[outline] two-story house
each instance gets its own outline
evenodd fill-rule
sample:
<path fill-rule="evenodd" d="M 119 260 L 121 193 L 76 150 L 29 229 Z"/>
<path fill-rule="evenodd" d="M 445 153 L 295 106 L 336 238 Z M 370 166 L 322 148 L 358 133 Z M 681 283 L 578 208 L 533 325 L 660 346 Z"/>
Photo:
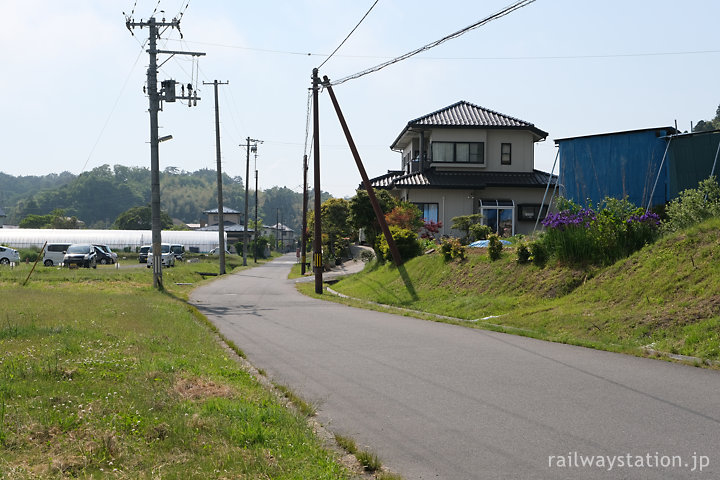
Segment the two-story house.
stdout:
<path fill-rule="evenodd" d="M 534 144 L 545 139 L 549 135 L 532 124 L 464 101 L 460 102 L 410 121 L 391 145 L 391 149 L 401 154 L 401 170 L 390 171 L 384 175 L 371 179 L 372 187 L 387 189 L 401 199 L 416 204 L 423 212 L 426 221 L 442 222 L 441 234 L 460 236 L 460 232 L 451 230 L 453 217 L 477 213 L 483 214 L 482 222 L 503 236 L 532 233 L 546 188 L 550 183 L 551 189 L 558 177 L 534 169 Z"/>

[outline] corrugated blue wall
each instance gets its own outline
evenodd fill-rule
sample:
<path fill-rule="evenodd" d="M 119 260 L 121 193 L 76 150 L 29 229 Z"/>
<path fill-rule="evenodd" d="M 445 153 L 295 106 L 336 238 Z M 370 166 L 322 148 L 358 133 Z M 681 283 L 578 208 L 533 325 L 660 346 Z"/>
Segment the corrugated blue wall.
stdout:
<path fill-rule="evenodd" d="M 564 196 L 586 207 L 589 199 L 595 206 L 606 197 L 621 198 L 626 197 L 637 206 L 647 206 L 665 151 L 666 143 L 663 137 L 673 130 L 667 128 L 652 129 L 555 140 L 559 147 L 560 175 L 560 182 L 564 187 Z M 668 199 L 668 171 L 666 162 L 658 180 L 652 201 L 652 205 L 664 204 Z"/>

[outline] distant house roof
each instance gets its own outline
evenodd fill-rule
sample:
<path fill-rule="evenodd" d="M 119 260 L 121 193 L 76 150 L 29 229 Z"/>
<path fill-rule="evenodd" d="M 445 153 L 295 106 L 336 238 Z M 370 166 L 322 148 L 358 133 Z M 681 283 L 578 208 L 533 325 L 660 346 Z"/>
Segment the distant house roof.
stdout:
<path fill-rule="evenodd" d="M 224 232 L 241 232 L 245 231 L 245 226 L 232 222 L 228 221 L 224 221 Z M 203 227 L 196 229 L 199 231 L 218 231 L 219 227 L 218 224 L 214 224 Z M 253 229 L 247 229 L 248 232 L 253 232 Z"/>
<path fill-rule="evenodd" d="M 238 211 L 228 207 L 223 206 L 223 213 L 226 214 L 239 214 L 242 213 Z M 214 209 L 207 210 L 202 213 L 204 214 L 218 214 L 219 210 L 218 208 L 214 208 Z"/>
<path fill-rule="evenodd" d="M 276 223 L 278 224 L 270 225 L 264 225 L 264 228 L 283 231 L 290 232 L 294 232 L 294 230 L 287 226 L 281 223 Z"/>
<path fill-rule="evenodd" d="M 401 171 L 391 171 L 387 174 L 370 180 L 373 187 L 386 189 L 397 188 L 433 188 L 456 189 L 471 189 L 491 187 L 537 187 L 547 185 L 549 181 L 556 182 L 558 177 L 538 170 L 531 172 L 469 172 L 437 171 L 433 168 L 423 172 L 416 172 L 408 174 Z"/>
<path fill-rule="evenodd" d="M 420 129 L 424 127 L 435 128 L 472 128 L 528 130 L 534 133 L 538 140 L 546 138 L 549 134 L 537 128 L 531 123 L 464 101 L 460 101 L 454 104 L 410 121 L 393 143 L 390 149 L 397 149 L 404 136 L 410 131 Z"/>

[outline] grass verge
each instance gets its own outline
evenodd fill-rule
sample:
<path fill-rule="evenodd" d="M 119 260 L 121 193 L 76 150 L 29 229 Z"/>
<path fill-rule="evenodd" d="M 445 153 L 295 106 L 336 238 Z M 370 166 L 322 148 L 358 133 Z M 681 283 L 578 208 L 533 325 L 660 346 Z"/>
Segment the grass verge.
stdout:
<path fill-rule="evenodd" d="M 273 394 L 267 391 L 220 346 L 212 332 L 180 298 L 186 298 L 192 285 L 203 281 L 197 271 L 210 271 L 216 264 L 183 264 L 164 271 L 165 294 L 151 289 L 152 273 L 144 268 L 81 270 L 38 268 L 26 287 L 20 287 L 31 267 L 0 268 L 0 285 L 4 296 L 0 328 L 0 477 L 10 479 L 51 478 L 209 478 L 348 479 L 350 474 L 325 450 L 308 425 L 304 414 L 288 411 Z"/>
<path fill-rule="evenodd" d="M 678 235 L 669 236 L 608 268 L 550 265 L 542 268 L 529 264 L 519 265 L 512 250 L 504 251 L 499 261 L 491 262 L 484 249 L 469 250 L 467 260 L 445 262 L 439 254 L 428 255 L 411 260 L 399 268 L 389 265 L 372 264 L 359 274 L 347 277 L 334 284 L 332 289 L 364 302 L 334 298 L 330 294 L 319 297 L 366 308 L 369 301 L 405 309 L 402 313 L 477 328 L 487 328 L 554 341 L 638 354 L 649 350 L 701 358 L 699 364 L 720 361 L 720 246 L 717 241 L 720 219 L 714 219 Z M 315 296 L 310 286 L 297 285 L 301 292 Z M 369 308 L 386 309 L 372 304 Z"/>

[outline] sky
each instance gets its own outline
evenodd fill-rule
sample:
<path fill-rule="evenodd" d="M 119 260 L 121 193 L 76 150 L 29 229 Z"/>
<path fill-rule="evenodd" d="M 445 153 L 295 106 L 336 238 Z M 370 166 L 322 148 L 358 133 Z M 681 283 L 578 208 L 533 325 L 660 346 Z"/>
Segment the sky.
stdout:
<path fill-rule="evenodd" d="M 0 0 L 3 24 L 0 34 L 2 113 L 0 117 L 1 152 L 0 172 L 16 176 L 88 171 L 105 164 L 150 167 L 148 99 L 143 92 L 148 62 L 146 51 L 147 29 L 127 30 L 123 12 L 138 21 L 151 17 L 170 19 L 183 12 L 180 24 L 183 40 L 175 29 L 164 32 L 159 48 L 207 53 L 196 62 L 189 56 L 162 57 L 159 78 L 195 84 L 201 98 L 196 108 L 180 102 L 165 104 L 159 115 L 160 134 L 174 137 L 160 145 L 160 167 L 191 171 L 216 168 L 214 88 L 202 82 L 230 82 L 219 87 L 222 170 L 232 177 L 246 177 L 246 137 L 263 140 L 249 166 L 252 186 L 256 162 L 261 190 L 280 185 L 301 192 L 308 100 L 311 74 L 342 41 L 373 4 L 374 0 L 283 0 L 271 1 L 201 0 Z M 400 154 L 390 150 L 390 145 L 409 121 L 462 100 L 527 121 L 549 133 L 548 139 L 535 145 L 535 167 L 550 172 L 557 154 L 553 139 L 617 131 L 676 125 L 688 131 L 692 122 L 713 118 L 720 99 L 716 82 L 720 72 L 720 45 L 716 36 L 720 5 L 718 0 L 604 0 L 537 0 L 530 5 L 420 55 L 367 76 L 333 87 L 370 178 L 400 167 Z M 513 0 L 450 0 L 438 1 L 379 0 L 361 25 L 319 71 L 333 80 L 351 75 L 455 32 L 504 8 Z M 361 181 L 326 90 L 319 97 L 321 188 L 338 197 L 351 197 Z"/>

